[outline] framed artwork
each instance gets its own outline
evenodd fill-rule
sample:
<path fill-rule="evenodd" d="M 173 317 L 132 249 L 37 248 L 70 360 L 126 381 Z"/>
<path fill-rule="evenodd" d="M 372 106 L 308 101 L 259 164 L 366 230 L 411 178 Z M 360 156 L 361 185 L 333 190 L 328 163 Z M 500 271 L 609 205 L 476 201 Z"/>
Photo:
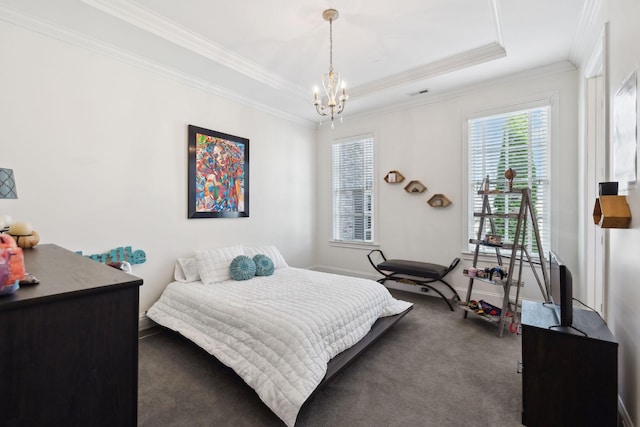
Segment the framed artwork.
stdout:
<path fill-rule="evenodd" d="M 249 217 L 249 139 L 244 138 L 189 125 L 188 130 L 188 218 L 220 218 Z"/>
<path fill-rule="evenodd" d="M 614 97 L 613 108 L 613 176 L 615 181 L 619 181 L 621 189 L 625 190 L 635 185 L 637 172 L 637 91 L 636 72 L 634 71 L 624 81 Z"/>

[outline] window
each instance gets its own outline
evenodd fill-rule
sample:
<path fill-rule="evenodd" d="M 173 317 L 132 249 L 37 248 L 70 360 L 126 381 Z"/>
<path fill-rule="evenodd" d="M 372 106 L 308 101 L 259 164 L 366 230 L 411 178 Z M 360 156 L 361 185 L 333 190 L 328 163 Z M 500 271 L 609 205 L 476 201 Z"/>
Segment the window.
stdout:
<path fill-rule="evenodd" d="M 482 208 L 482 198 L 477 195 L 486 176 L 490 179 L 492 190 L 497 184 L 508 190 L 508 183 L 503 174 L 509 168 L 515 169 L 517 175 L 513 182 L 514 187 L 529 187 L 542 243 L 543 252 L 547 254 L 550 246 L 549 238 L 550 222 L 550 190 L 549 169 L 550 147 L 550 113 L 551 107 L 548 102 L 544 105 L 495 115 L 473 118 L 468 121 L 468 218 L 468 239 L 476 239 L 480 217 L 474 217 L 473 212 L 480 212 Z M 520 207 L 520 196 L 506 194 L 489 198 L 492 212 L 512 212 Z M 498 233 L 502 236 L 504 241 L 513 241 L 517 219 L 493 219 Z M 525 245 L 532 256 L 539 256 L 533 228 L 529 225 L 525 228 L 526 236 Z"/>
<path fill-rule="evenodd" d="M 371 135 L 364 136 L 336 142 L 332 147 L 333 231 L 333 240 L 350 243 L 372 243 L 374 239 L 374 168 L 373 139 Z"/>

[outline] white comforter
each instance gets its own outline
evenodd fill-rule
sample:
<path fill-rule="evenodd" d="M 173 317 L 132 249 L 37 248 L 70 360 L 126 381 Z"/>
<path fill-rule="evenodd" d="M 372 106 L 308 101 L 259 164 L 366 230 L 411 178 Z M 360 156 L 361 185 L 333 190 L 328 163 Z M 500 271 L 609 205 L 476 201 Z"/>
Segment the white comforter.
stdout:
<path fill-rule="evenodd" d="M 148 317 L 160 324 L 181 333 L 230 367 L 254 389 L 266 405 L 290 427 L 294 425 L 300 408 L 324 377 L 328 361 L 339 353 L 355 344 L 368 333 L 373 323 L 380 317 L 397 314 L 407 309 L 412 304 L 394 299 L 385 287 L 375 281 L 288 267 L 276 270 L 272 276 L 256 277 L 247 281 L 228 281 L 207 285 L 199 281 L 187 283 L 174 282 L 168 285 L 160 298 L 147 312 Z"/>

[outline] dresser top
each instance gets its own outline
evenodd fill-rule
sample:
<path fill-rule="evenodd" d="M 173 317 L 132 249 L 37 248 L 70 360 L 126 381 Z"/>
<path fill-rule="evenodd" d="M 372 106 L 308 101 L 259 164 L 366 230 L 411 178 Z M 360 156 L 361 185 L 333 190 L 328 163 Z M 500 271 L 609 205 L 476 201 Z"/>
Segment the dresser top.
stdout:
<path fill-rule="evenodd" d="M 533 327 L 545 330 L 553 331 L 558 333 L 575 336 L 579 338 L 592 339 L 617 343 L 615 337 L 609 329 L 605 321 L 595 311 L 573 308 L 573 328 L 561 328 L 557 326 L 558 322 L 552 306 L 546 303 L 522 300 L 522 316 L 521 321 L 523 326 Z"/>
<path fill-rule="evenodd" d="M 30 249 L 23 249 L 26 272 L 34 275 L 41 282 L 36 285 L 23 285 L 14 294 L 0 297 L 0 312 L 31 304 L 37 304 L 56 299 L 67 298 L 75 294 L 83 294 L 105 292 L 112 290 L 116 287 L 138 286 L 142 285 L 142 279 L 128 274 L 120 270 L 95 261 L 77 254 L 54 244 L 42 244 Z"/>

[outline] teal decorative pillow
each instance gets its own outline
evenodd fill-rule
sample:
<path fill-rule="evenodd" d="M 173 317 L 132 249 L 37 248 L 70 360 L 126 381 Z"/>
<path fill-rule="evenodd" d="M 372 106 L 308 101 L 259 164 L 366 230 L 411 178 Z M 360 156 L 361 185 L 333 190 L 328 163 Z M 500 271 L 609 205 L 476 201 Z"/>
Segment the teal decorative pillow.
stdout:
<path fill-rule="evenodd" d="M 273 274 L 274 270 L 274 264 L 272 260 L 267 256 L 263 254 L 258 254 L 253 257 L 253 260 L 256 266 L 256 276 L 269 276 Z"/>
<path fill-rule="evenodd" d="M 239 255 L 233 259 L 230 265 L 230 273 L 231 277 L 235 280 L 246 280 L 250 279 L 256 275 L 256 264 L 253 259 L 245 255 Z"/>

